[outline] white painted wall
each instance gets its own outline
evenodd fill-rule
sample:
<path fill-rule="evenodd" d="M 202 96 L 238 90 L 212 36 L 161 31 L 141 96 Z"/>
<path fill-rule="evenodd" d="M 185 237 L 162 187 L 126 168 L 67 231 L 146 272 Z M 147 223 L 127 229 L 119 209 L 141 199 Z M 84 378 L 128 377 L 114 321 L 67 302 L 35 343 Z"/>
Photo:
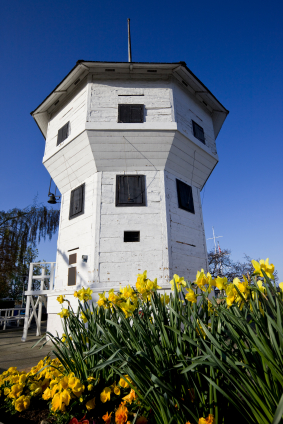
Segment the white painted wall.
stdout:
<path fill-rule="evenodd" d="M 173 112 L 172 91 L 170 78 L 157 80 L 149 80 L 144 77 L 144 80 L 128 80 L 124 79 L 94 80 L 91 86 L 91 94 L 87 122 L 118 122 L 118 104 L 144 104 L 145 122 L 170 122 L 174 121 Z"/>
<path fill-rule="evenodd" d="M 46 140 L 45 151 L 45 157 L 49 157 L 58 151 L 71 140 L 78 136 L 85 128 L 87 101 L 87 87 L 86 78 L 81 81 L 72 93 L 65 99 L 63 103 L 58 103 L 58 107 L 49 117 Z M 68 122 L 70 120 L 70 132 L 69 137 L 57 146 L 57 140 L 58 130 Z"/>
<path fill-rule="evenodd" d="M 170 267 L 171 275 L 175 273 L 191 281 L 195 280 L 196 272 L 202 268 L 207 269 L 207 256 L 206 243 L 199 192 L 199 189 L 192 185 L 195 214 L 179 208 L 178 203 L 176 184 L 176 175 L 165 171 L 165 178 L 166 196 L 168 212 L 169 233 L 168 237 L 169 241 L 168 245 L 170 254 Z M 191 181 L 183 177 L 177 179 L 179 179 L 187 184 L 191 185 Z"/>
<path fill-rule="evenodd" d="M 217 154 L 214 131 L 212 117 L 207 108 L 199 101 L 191 95 L 191 93 L 176 80 L 172 82 L 174 105 L 176 121 L 181 132 L 197 144 L 202 143 L 193 136 L 192 119 L 204 129 L 205 140 L 205 144 L 213 155 Z"/>

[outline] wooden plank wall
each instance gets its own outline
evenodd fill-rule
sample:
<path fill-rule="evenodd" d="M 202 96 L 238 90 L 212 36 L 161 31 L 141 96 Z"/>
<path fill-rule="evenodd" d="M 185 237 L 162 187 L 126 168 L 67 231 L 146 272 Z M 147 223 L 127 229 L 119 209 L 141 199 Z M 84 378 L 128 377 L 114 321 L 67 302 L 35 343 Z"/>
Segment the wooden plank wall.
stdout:
<path fill-rule="evenodd" d="M 88 112 L 87 122 L 118 122 L 118 104 L 144 104 L 145 122 L 174 122 L 172 104 L 172 92 L 170 79 L 156 80 L 152 81 L 146 80 L 143 75 L 144 80 L 129 80 L 113 79 L 101 81 L 93 81 L 91 89 L 90 109 Z"/>
<path fill-rule="evenodd" d="M 210 113 L 206 107 L 200 103 L 197 99 L 192 96 L 190 92 L 183 87 L 179 82 L 172 82 L 173 89 L 173 93 L 176 121 L 184 135 L 191 139 L 198 144 L 202 142 L 195 138 L 193 134 L 192 119 L 204 129 L 205 139 L 205 144 L 210 150 L 212 154 L 217 154 L 214 131 L 212 118 Z"/>
<path fill-rule="evenodd" d="M 59 190 L 63 194 L 73 189 L 82 184 L 88 177 L 96 172 L 96 169 L 94 159 L 86 132 L 83 132 L 62 148 L 58 150 L 58 152 L 43 162 L 46 168 L 52 177 Z"/>
<path fill-rule="evenodd" d="M 116 173 L 102 172 L 100 237 L 99 272 L 100 284 L 105 288 L 110 288 L 114 285 L 123 284 L 129 284 L 134 285 L 136 281 L 136 275 L 147 269 L 149 278 L 153 279 L 157 277 L 160 282 L 163 282 L 164 270 L 163 268 L 167 266 L 168 258 L 164 257 L 164 251 L 163 246 L 167 235 L 165 234 L 161 219 L 162 199 L 164 192 L 162 192 L 163 178 L 163 172 L 156 171 L 152 172 L 143 172 L 146 177 L 146 186 L 147 206 L 143 207 L 115 207 L 115 198 Z M 123 239 L 124 231 L 140 231 L 140 242 L 134 243 L 124 243 Z"/>
<path fill-rule="evenodd" d="M 195 214 L 183 210 L 178 207 L 178 202 L 176 184 L 176 176 L 165 170 L 165 177 L 166 197 L 168 204 L 168 218 L 170 223 L 169 228 L 169 245 L 171 261 L 170 267 L 171 275 L 175 273 L 192 281 L 195 279 L 196 272 L 202 268 L 206 270 L 207 264 L 207 258 L 205 236 L 201 207 L 198 188 L 192 185 Z M 191 186 L 191 182 L 187 179 L 182 176 L 181 180 Z"/>
<path fill-rule="evenodd" d="M 55 153 L 67 143 L 81 133 L 85 129 L 87 97 L 87 89 L 86 78 L 81 81 L 73 92 L 66 98 L 62 104 L 58 105 L 58 109 L 51 114 L 49 120 L 47 132 L 45 151 L 45 156 L 48 157 Z M 57 135 L 60 128 L 68 122 L 70 120 L 70 136 L 57 147 Z"/>
<path fill-rule="evenodd" d="M 95 260 L 94 255 L 98 253 L 94 251 L 94 246 L 96 210 L 95 207 L 98 193 L 96 184 L 97 174 L 94 174 L 85 179 L 85 190 L 84 213 L 70 220 L 69 218 L 70 198 L 71 190 L 64 194 L 62 198 L 60 224 L 59 234 L 57 246 L 56 271 L 56 282 L 55 287 L 67 287 L 68 273 L 68 263 L 69 255 L 73 253 L 77 253 L 77 289 L 82 286 L 86 287 L 94 283 L 94 264 Z M 88 255 L 88 259 L 87 263 L 83 263 L 82 259 L 82 255 Z M 77 250 L 71 250 L 78 248 Z"/>

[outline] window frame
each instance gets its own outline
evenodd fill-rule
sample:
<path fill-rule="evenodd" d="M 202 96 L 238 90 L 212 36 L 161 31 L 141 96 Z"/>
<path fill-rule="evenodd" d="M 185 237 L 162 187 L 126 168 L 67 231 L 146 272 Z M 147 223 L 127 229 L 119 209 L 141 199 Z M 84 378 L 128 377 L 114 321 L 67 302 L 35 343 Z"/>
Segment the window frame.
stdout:
<path fill-rule="evenodd" d="M 144 104 L 118 104 L 118 123 L 144 123 Z M 141 109 L 141 120 L 137 122 L 136 121 L 134 122 L 131 121 L 131 108 L 134 107 L 140 107 Z M 130 122 L 125 122 L 121 120 L 121 108 L 124 107 L 129 107 L 130 109 Z"/>
<path fill-rule="evenodd" d="M 70 121 L 69 121 L 61 127 L 58 131 L 57 136 L 57 146 L 58 146 L 69 137 L 70 133 Z M 63 139 L 60 141 L 59 140 L 59 135 L 60 131 L 62 131 L 67 125 L 67 136 Z"/>
<path fill-rule="evenodd" d="M 205 143 L 205 136 L 203 127 L 202 127 L 197 123 L 193 120 L 192 121 L 193 133 L 194 137 L 201 141 L 204 145 Z M 203 139 L 202 139 L 196 135 L 195 127 L 196 128 L 201 129 L 203 133 Z"/>
<path fill-rule="evenodd" d="M 82 184 L 71 191 L 70 196 L 69 216 L 69 220 L 73 219 L 83 214 L 84 214 L 85 210 L 85 183 Z M 76 214 L 71 215 L 72 203 L 72 196 L 74 196 L 75 189 L 76 190 L 80 188 L 82 188 L 82 208 L 81 212 L 80 212 Z"/>
<path fill-rule="evenodd" d="M 115 206 L 118 207 L 142 207 L 146 206 L 146 183 L 145 185 L 146 180 L 146 176 L 142 174 L 143 175 L 137 174 L 133 174 L 129 175 L 125 174 L 119 174 L 117 175 L 116 176 L 116 185 Z M 120 203 L 119 200 L 119 178 L 121 178 L 122 177 L 134 177 L 136 178 L 141 177 L 142 185 L 141 189 L 142 199 L 142 203 Z"/>
<path fill-rule="evenodd" d="M 177 196 L 178 202 L 178 207 L 181 209 L 191 213 L 195 214 L 195 211 L 193 193 L 192 186 L 178 179 L 176 179 Z M 188 207 L 186 207 L 182 205 L 181 196 L 180 190 L 181 190 L 182 185 L 185 186 L 189 187 L 191 191 L 192 203 L 192 209 Z"/>

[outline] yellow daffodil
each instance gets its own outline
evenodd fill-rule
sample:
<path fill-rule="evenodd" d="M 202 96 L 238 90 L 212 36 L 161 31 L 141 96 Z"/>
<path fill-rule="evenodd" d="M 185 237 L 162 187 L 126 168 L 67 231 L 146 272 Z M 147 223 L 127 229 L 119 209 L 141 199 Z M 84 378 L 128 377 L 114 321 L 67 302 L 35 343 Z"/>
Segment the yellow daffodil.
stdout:
<path fill-rule="evenodd" d="M 194 281 L 197 286 L 203 291 L 209 290 L 208 291 L 210 292 L 212 288 L 215 284 L 214 285 L 214 281 L 210 273 L 208 271 L 207 276 L 205 273 L 203 269 L 200 270 L 202 271 L 198 271 L 196 275 L 196 280 Z M 204 287 L 207 285 L 208 283 L 208 287 Z"/>
<path fill-rule="evenodd" d="M 75 291 L 74 296 L 75 297 L 79 299 L 81 301 L 87 301 L 92 299 L 92 295 L 93 291 L 89 288 L 85 289 L 83 286 L 83 288 L 77 291 Z"/>
<path fill-rule="evenodd" d="M 120 291 L 122 295 L 125 299 L 130 299 L 133 294 L 133 290 L 130 286 L 126 286 L 124 287 L 123 287 Z"/>
<path fill-rule="evenodd" d="M 61 312 L 57 314 L 62 318 L 68 318 L 70 315 L 70 313 L 68 309 L 62 308 Z"/>
<path fill-rule="evenodd" d="M 164 295 L 161 295 L 161 302 L 167 304 L 169 304 L 170 298 L 170 296 L 169 295 L 165 293 Z"/>
<path fill-rule="evenodd" d="M 197 301 L 197 297 L 194 291 L 190 288 L 186 290 L 189 292 L 185 295 L 185 297 L 188 301 L 192 303 L 196 303 Z"/>
<path fill-rule="evenodd" d="M 279 282 L 279 287 L 283 293 L 283 282 L 281 282 L 280 284 Z"/>
<path fill-rule="evenodd" d="M 110 400 L 111 390 L 111 388 L 109 387 L 105 387 L 103 391 L 101 392 L 100 397 L 101 402 L 105 403 L 106 402 Z"/>
<path fill-rule="evenodd" d="M 93 386 L 94 388 L 93 384 L 89 384 L 87 387 L 88 392 L 89 391 L 93 390 Z"/>
<path fill-rule="evenodd" d="M 99 300 L 97 302 L 98 306 L 106 308 L 107 306 L 107 300 L 105 296 L 105 290 L 103 293 L 99 293 Z"/>
<path fill-rule="evenodd" d="M 66 300 L 63 295 L 61 295 L 57 297 L 57 301 L 61 304 Z"/>
<path fill-rule="evenodd" d="M 82 311 L 80 316 L 83 322 L 86 323 L 88 320 L 83 312 Z"/>
<path fill-rule="evenodd" d="M 186 287 L 186 282 L 184 281 L 184 277 L 179 277 L 176 273 L 175 275 L 174 273 L 173 278 L 170 282 L 172 290 L 173 292 L 174 290 L 175 283 L 176 285 L 177 291 L 181 291 L 182 286 L 183 287 Z"/>
<path fill-rule="evenodd" d="M 262 259 L 258 262 L 254 260 L 251 261 L 253 265 L 254 269 L 254 274 L 264 277 L 262 270 L 263 270 L 270 279 L 274 279 L 274 274 L 273 276 L 274 270 L 275 268 L 273 264 L 269 264 L 269 259 L 268 257 L 265 261 Z"/>
<path fill-rule="evenodd" d="M 228 283 L 227 279 L 226 277 L 222 277 L 218 276 L 215 280 L 215 286 L 220 290 L 224 290 Z"/>
<path fill-rule="evenodd" d="M 95 408 L 95 397 L 86 402 L 86 407 L 88 411 Z"/>

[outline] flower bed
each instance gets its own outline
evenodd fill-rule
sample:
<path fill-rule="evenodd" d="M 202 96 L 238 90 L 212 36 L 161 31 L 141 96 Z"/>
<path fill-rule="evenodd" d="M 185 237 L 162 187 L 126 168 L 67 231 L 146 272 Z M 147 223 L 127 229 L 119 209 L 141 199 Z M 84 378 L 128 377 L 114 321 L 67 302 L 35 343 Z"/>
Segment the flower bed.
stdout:
<path fill-rule="evenodd" d="M 18 417 L 26 411 L 49 411 L 49 422 L 72 424 L 84 423 L 151 424 L 218 424 L 235 422 L 261 424 L 279 424 L 283 411 L 283 340 L 282 325 L 283 315 L 282 282 L 277 289 L 274 283 L 274 266 L 263 260 L 259 262 L 253 261 L 255 273 L 230 282 L 220 276 L 213 280 L 209 273 L 198 272 L 194 283 L 189 283 L 175 274 L 172 282 L 172 295 L 157 294 L 157 280 L 152 281 L 147 278 L 147 273 L 139 274 L 135 288 L 128 286 L 116 293 L 112 290 L 102 293 L 96 305 L 90 302 L 92 293 L 90 289 L 82 289 L 74 294 L 79 300 L 78 310 L 74 311 L 64 296 L 58 296 L 58 300 L 63 306 L 61 314 L 64 332 L 62 337 L 49 334 L 56 359 L 45 358 L 27 374 L 12 367 L 0 376 L 0 408 L 12 416 Z M 214 286 L 221 292 L 217 299 L 210 295 Z"/>

